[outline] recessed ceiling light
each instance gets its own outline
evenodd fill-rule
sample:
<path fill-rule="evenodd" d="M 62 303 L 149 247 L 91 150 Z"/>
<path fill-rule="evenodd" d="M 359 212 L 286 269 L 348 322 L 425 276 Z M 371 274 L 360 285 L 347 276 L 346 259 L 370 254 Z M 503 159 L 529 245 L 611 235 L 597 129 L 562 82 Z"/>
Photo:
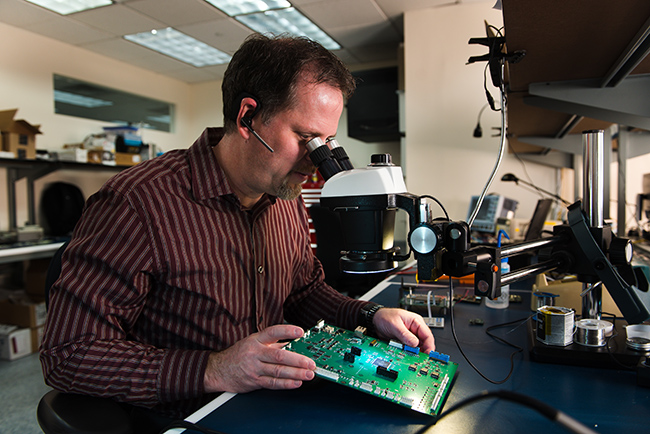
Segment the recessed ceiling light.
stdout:
<path fill-rule="evenodd" d="M 337 50 L 342 47 L 323 31 L 307 18 L 293 7 L 251 14 L 235 16 L 236 19 L 252 29 L 260 33 L 269 33 L 277 35 L 284 33 L 289 33 L 293 35 L 307 37 L 320 43 L 326 48 L 330 50 Z"/>
<path fill-rule="evenodd" d="M 287 33 L 297 36 L 304 36 L 321 43 L 326 49 L 335 50 L 342 48 L 339 44 L 300 12 L 293 7 L 289 1 L 283 0 L 205 0 L 255 31 L 261 33 L 269 33 L 277 35 Z"/>
<path fill-rule="evenodd" d="M 95 8 L 112 4 L 112 0 L 26 0 L 29 2 L 53 11 L 63 15 L 69 14 Z"/>
<path fill-rule="evenodd" d="M 227 14 L 232 17 L 238 15 L 266 11 L 274 9 L 286 8 L 291 7 L 291 3 L 286 0 L 205 0 L 207 1 Z"/>
<path fill-rule="evenodd" d="M 128 40 L 169 56 L 198 67 L 228 63 L 232 56 L 193 38 L 170 27 L 159 30 L 154 30 L 137 34 L 125 35 L 124 38 Z"/>

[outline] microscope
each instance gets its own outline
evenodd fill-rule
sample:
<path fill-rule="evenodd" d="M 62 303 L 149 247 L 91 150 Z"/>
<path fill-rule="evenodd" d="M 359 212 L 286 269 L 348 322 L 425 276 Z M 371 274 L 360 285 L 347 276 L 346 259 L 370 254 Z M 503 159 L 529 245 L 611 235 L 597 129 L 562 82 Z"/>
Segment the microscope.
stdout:
<path fill-rule="evenodd" d="M 342 271 L 350 273 L 376 273 L 394 269 L 413 254 L 417 262 L 417 278 L 419 282 L 431 282 L 442 276 L 459 277 L 473 274 L 475 295 L 494 299 L 500 295 L 501 287 L 538 274 L 554 270 L 577 275 L 583 286 L 582 318 L 600 318 L 602 284 L 606 287 L 628 323 L 637 324 L 650 319 L 650 293 L 648 289 L 648 279 L 641 269 L 631 267 L 633 247 L 629 240 L 615 236 L 610 227 L 603 223 L 603 173 L 604 131 L 583 132 L 584 167 L 584 200 L 569 205 L 567 223 L 555 227 L 552 236 L 518 244 L 511 244 L 499 247 L 470 245 L 470 226 L 465 221 L 452 221 L 447 217 L 433 217 L 428 196 L 418 196 L 407 192 L 401 168 L 392 164 L 389 154 L 373 155 L 367 168 L 354 169 L 343 149 L 334 139 L 325 143 L 317 137 L 308 143 L 310 157 L 325 180 L 320 199 L 322 205 L 340 214 L 345 248 L 339 261 Z M 399 209 L 408 213 L 408 252 L 403 254 L 394 244 L 395 215 Z M 536 252 L 539 261 L 503 274 L 500 265 L 502 259 Z"/>

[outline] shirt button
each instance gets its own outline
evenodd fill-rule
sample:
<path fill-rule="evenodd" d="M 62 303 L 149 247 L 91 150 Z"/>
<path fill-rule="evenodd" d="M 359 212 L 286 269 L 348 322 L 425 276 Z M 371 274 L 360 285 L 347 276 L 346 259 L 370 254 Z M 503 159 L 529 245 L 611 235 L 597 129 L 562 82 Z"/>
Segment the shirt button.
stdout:
<path fill-rule="evenodd" d="M 261 264 L 260 266 L 258 266 L 257 270 L 259 274 L 262 274 L 264 272 L 264 268 Z"/>

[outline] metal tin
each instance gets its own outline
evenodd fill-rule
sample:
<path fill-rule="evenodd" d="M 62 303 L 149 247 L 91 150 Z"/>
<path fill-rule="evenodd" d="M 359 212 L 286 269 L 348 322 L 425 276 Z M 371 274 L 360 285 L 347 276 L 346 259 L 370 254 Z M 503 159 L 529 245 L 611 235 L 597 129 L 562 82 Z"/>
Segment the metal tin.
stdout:
<path fill-rule="evenodd" d="M 635 324 L 625 326 L 627 338 L 626 343 L 627 347 L 633 350 L 640 351 L 650 351 L 650 325 L 644 324 Z"/>
<path fill-rule="evenodd" d="M 537 309 L 537 322 L 536 339 L 541 342 L 547 345 L 560 346 L 565 346 L 570 345 L 573 341 L 575 313 L 573 309 L 563 307 L 551 306 L 543 306 Z"/>

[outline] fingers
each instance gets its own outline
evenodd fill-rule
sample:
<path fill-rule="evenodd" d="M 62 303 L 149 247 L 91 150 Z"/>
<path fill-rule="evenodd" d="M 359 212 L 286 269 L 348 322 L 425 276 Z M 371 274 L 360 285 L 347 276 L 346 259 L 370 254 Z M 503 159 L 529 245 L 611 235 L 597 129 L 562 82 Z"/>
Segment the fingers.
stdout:
<path fill-rule="evenodd" d="M 430 329 L 426 324 L 421 316 L 411 312 L 402 309 L 382 308 L 376 314 L 374 320 L 376 329 L 386 337 L 392 339 L 396 339 L 405 344 L 411 346 L 419 346 L 422 351 L 427 353 L 435 349 L 435 341 L 432 333 Z"/>
<path fill-rule="evenodd" d="M 293 325 L 283 324 L 281 325 L 276 325 L 268 327 L 257 334 L 257 340 L 263 344 L 271 344 L 279 341 L 296 339 L 303 336 L 304 332 L 301 328 Z"/>
<path fill-rule="evenodd" d="M 313 379 L 315 375 L 313 370 L 297 368 L 288 365 L 272 364 L 267 363 L 263 365 L 262 372 L 258 379 L 259 384 L 264 388 L 271 389 L 288 389 L 300 387 L 303 381 L 309 381 Z"/>
<path fill-rule="evenodd" d="M 283 350 L 283 345 L 278 340 L 294 339 L 301 336 L 304 332 L 299 327 L 284 325 L 277 325 L 254 334 L 238 342 L 231 347 L 223 351 L 211 354 L 204 377 L 204 384 L 207 392 L 217 391 L 240 392 L 246 392 L 261 388 L 278 389 L 287 389 L 300 387 L 303 381 L 308 381 L 314 378 L 315 362 L 307 357 L 299 354 Z"/>

